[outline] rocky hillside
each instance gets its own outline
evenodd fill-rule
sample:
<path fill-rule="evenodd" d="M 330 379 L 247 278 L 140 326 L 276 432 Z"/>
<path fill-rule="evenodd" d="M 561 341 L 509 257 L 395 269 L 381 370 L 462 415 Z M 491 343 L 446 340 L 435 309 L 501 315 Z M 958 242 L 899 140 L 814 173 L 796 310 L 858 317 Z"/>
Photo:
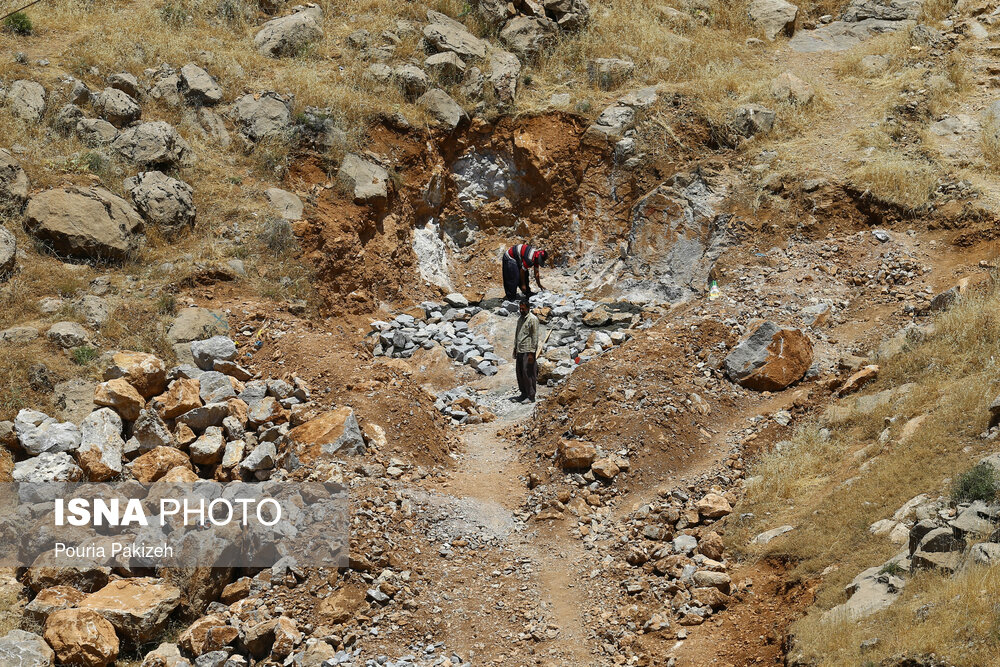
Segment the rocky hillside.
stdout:
<path fill-rule="evenodd" d="M 0 513 L 0 663 L 37 666 L 626 665 L 989 665 L 997 663 L 1000 530 L 995 245 L 1000 189 L 1000 104 L 995 97 L 998 4 L 975 0 L 740 1 L 476 0 L 320 2 L 299 6 L 279 0 L 44 0 L 2 21 L 0 60 L 0 482 L 120 483 L 135 488 L 214 483 L 283 490 L 303 507 L 320 483 L 349 491 L 350 555 L 338 568 L 300 550 L 254 566 L 207 557 L 191 568 L 135 557 L 68 565 L 58 558 L 52 499 L 34 497 Z M 523 240 L 550 251 L 532 307 L 541 322 L 538 402 L 518 404 L 512 352 L 517 307 L 500 290 L 500 254 Z"/>

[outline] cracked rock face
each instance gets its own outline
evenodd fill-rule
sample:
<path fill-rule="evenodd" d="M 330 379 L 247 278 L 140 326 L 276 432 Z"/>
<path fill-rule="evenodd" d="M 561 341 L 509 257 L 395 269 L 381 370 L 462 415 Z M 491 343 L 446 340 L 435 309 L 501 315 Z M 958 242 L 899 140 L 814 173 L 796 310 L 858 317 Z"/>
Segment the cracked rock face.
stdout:
<path fill-rule="evenodd" d="M 463 208 L 471 211 L 486 203 L 505 197 L 511 198 L 520 195 L 523 187 L 519 180 L 520 174 L 511 157 L 490 151 L 480 152 L 473 151 L 457 159 L 452 167 L 452 173 L 458 189 L 457 197 Z"/>
<path fill-rule="evenodd" d="M 728 217 L 719 215 L 717 209 L 722 197 L 698 177 L 683 185 L 679 182 L 672 186 L 663 183 L 640 200 L 633 209 L 631 227 L 628 239 L 628 261 L 635 266 L 637 275 L 654 276 L 625 282 L 638 298 L 644 295 L 672 302 L 680 301 L 704 289 L 712 264 L 726 246 Z"/>

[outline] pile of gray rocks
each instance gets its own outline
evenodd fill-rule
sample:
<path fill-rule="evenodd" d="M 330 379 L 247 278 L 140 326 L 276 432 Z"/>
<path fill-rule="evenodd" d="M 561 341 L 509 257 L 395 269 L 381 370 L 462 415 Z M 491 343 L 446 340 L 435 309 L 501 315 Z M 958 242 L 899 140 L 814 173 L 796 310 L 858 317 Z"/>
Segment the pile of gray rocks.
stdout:
<path fill-rule="evenodd" d="M 446 354 L 457 363 L 467 365 L 484 375 L 490 376 L 496 374 L 499 357 L 495 354 L 493 345 L 483 336 L 474 334 L 470 329 L 468 321 L 483 309 L 469 304 L 468 300 L 460 294 L 450 294 L 445 299 L 445 304 L 425 302 L 420 305 L 424 316 L 418 317 L 403 313 L 388 322 L 376 321 L 371 323 L 372 332 L 376 337 L 372 351 L 375 356 L 386 356 L 396 358 L 409 358 L 419 349 L 431 349 L 439 345 L 444 347 Z"/>

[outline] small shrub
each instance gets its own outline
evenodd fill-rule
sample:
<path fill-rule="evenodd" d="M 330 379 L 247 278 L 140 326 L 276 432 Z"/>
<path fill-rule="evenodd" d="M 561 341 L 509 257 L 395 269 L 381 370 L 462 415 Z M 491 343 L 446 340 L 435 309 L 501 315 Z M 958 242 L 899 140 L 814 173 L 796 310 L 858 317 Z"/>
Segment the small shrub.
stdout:
<path fill-rule="evenodd" d="M 93 347 L 87 346 L 81 346 L 73 349 L 72 356 L 73 362 L 81 366 L 87 365 L 96 359 L 98 355 L 97 351 Z"/>
<path fill-rule="evenodd" d="M 27 36 L 33 33 L 33 25 L 29 17 L 23 12 L 16 12 L 4 19 L 4 30 L 14 34 Z"/>
<path fill-rule="evenodd" d="M 163 22 L 176 27 L 180 26 L 188 22 L 191 17 L 182 4 L 173 2 L 167 2 L 160 10 L 160 17 Z"/>
<path fill-rule="evenodd" d="M 980 501 L 991 502 L 996 499 L 1000 488 L 1000 480 L 994 468 L 987 464 L 980 463 L 961 475 L 954 483 L 952 491 L 952 498 L 955 503 Z"/>
<path fill-rule="evenodd" d="M 162 294 L 157 298 L 156 305 L 156 311 L 161 315 L 175 315 L 177 306 L 175 294 L 167 292 Z"/>
<path fill-rule="evenodd" d="M 891 576 L 901 576 L 907 572 L 898 562 L 893 562 L 887 564 L 880 569 L 879 574 L 887 574 Z"/>
<path fill-rule="evenodd" d="M 271 251 L 278 254 L 283 254 L 288 252 L 297 248 L 297 240 L 289 222 L 287 220 L 274 218 L 269 220 L 264 223 L 263 228 L 259 236 L 261 243 Z"/>

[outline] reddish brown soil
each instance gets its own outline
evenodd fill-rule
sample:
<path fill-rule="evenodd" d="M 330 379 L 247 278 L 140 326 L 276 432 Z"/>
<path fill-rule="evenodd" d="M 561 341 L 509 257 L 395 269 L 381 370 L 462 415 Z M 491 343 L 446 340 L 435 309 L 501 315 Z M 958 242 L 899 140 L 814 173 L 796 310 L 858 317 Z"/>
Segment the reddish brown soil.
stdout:
<path fill-rule="evenodd" d="M 814 600 L 814 586 L 808 583 L 790 582 L 786 578 L 787 565 L 777 561 L 761 561 L 747 564 L 731 574 L 739 589 L 734 596 L 736 602 L 712 621 L 703 625 L 673 654 L 677 659 L 677 664 L 686 667 L 748 667 L 752 665 L 777 665 L 783 662 L 786 629 Z"/>

